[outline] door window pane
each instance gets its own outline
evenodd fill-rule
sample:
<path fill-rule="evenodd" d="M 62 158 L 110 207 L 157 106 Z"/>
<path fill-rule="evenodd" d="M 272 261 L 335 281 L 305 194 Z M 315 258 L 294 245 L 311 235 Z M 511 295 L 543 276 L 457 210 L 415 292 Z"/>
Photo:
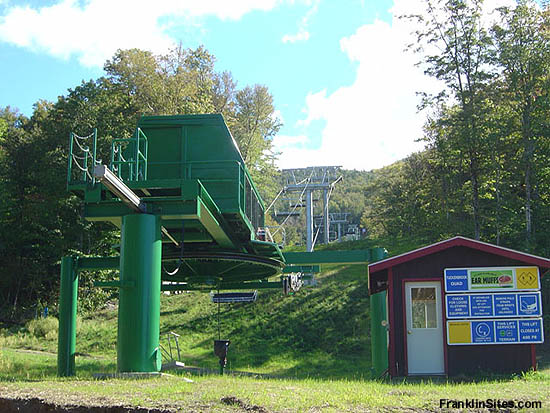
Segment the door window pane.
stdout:
<path fill-rule="evenodd" d="M 432 287 L 428 288 L 423 287 L 419 288 L 415 287 L 411 288 L 412 320 L 412 328 L 437 328 L 436 294 L 436 289 Z"/>

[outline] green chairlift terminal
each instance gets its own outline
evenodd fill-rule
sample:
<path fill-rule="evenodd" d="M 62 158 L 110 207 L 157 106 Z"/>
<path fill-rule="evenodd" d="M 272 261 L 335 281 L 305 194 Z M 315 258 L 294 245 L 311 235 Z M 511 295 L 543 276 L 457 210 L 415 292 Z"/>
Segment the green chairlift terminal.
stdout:
<path fill-rule="evenodd" d="M 300 274 L 319 270 L 319 264 L 328 262 L 357 263 L 380 259 L 380 249 L 361 251 L 334 251 L 284 254 L 276 243 L 265 239 L 265 206 L 252 180 L 237 146 L 221 115 L 150 116 L 140 118 L 133 137 L 112 140 L 109 166 L 98 160 L 97 131 L 86 137 L 70 134 L 67 183 L 68 189 L 83 199 L 85 220 L 112 222 L 121 232 L 120 255 L 111 257 L 63 257 L 61 263 L 58 356 L 58 376 L 75 375 L 76 320 L 78 275 L 81 270 L 119 269 L 119 278 L 115 281 L 94 283 L 98 287 L 119 289 L 117 356 L 117 372 L 160 372 L 162 358 L 159 343 L 160 291 L 196 290 L 215 291 L 277 288 L 287 292 L 301 287 Z"/>

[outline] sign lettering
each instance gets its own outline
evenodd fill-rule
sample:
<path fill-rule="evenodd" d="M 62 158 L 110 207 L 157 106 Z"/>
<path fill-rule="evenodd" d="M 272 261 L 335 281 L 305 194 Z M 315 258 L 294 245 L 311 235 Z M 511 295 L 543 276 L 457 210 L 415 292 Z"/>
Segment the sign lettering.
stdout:
<path fill-rule="evenodd" d="M 541 296 L 540 292 L 510 292 L 512 293 L 462 294 L 445 294 L 446 310 L 447 319 L 501 318 L 520 317 L 538 317 L 542 316 L 542 311 Z"/>
<path fill-rule="evenodd" d="M 544 337 L 542 318 L 535 318 L 533 319 L 473 320 L 447 321 L 447 343 L 450 345 L 474 345 L 497 344 L 524 344 L 543 343 Z"/>
<path fill-rule="evenodd" d="M 492 267 L 490 268 L 461 268 L 445 269 L 444 273 L 445 283 L 445 291 L 449 293 L 468 292 L 518 291 L 539 290 L 540 288 L 539 272 L 538 267 Z"/>

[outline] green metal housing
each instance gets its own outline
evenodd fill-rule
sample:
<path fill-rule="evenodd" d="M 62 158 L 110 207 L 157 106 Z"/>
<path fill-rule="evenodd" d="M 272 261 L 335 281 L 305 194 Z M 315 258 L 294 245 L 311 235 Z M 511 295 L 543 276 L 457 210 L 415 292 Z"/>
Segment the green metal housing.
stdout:
<path fill-rule="evenodd" d="M 387 371 L 388 367 L 388 332 L 389 330 L 387 312 L 387 295 L 385 291 L 379 293 L 370 295 L 371 340 L 371 350 L 372 372 L 373 377 L 379 377 Z M 371 254 L 370 261 L 373 262 L 379 261 L 387 257 L 387 251 L 382 248 L 375 248 L 370 250 Z"/>
<path fill-rule="evenodd" d="M 120 279 L 101 286 L 119 288 L 120 295 L 118 321 L 117 368 L 118 372 L 155 372 L 160 370 L 159 327 L 161 285 L 183 289 L 236 289 L 259 285 L 263 288 L 273 288 L 275 283 L 267 279 L 282 272 L 284 258 L 277 244 L 255 238 L 259 228 L 264 226 L 264 204 L 253 183 L 240 152 L 221 115 L 186 115 L 141 118 L 132 137 L 112 139 L 109 165 L 105 169 L 98 157 L 97 131 L 85 138 L 71 133 L 67 188 L 84 199 L 84 217 L 91 221 L 108 221 L 121 229 L 120 258 L 75 259 L 65 256 L 62 267 L 61 302 L 58 361 L 58 375 L 74 375 L 77 272 L 84 268 L 120 268 Z M 162 285 L 161 280 L 172 282 Z"/>
<path fill-rule="evenodd" d="M 160 370 L 159 334 L 160 290 L 209 290 L 283 288 L 283 279 L 273 280 L 273 276 L 285 273 L 318 272 L 321 263 L 364 263 L 382 257 L 383 249 L 360 251 L 330 251 L 282 254 L 277 244 L 260 239 L 257 235 L 263 233 L 265 208 L 237 146 L 221 115 L 142 116 L 132 137 L 112 140 L 111 154 L 99 154 L 97 131 L 84 138 L 71 133 L 67 184 L 70 191 L 82 197 L 84 204 L 84 216 L 87 220 L 111 222 L 121 229 L 120 257 L 66 257 L 62 259 L 58 369 L 58 375 L 74 375 L 76 328 L 76 299 L 79 270 L 120 269 L 120 279 L 96 284 L 102 287 L 119 288 L 120 293 L 117 353 L 117 371 L 122 372 L 154 372 Z M 106 169 L 99 159 L 100 155 L 110 160 Z"/>
<path fill-rule="evenodd" d="M 200 285 L 223 288 L 223 284 L 263 280 L 280 273 L 284 265 L 284 257 L 275 243 L 257 239 L 257 229 L 263 227 L 265 206 L 257 190 L 236 144 L 221 115 L 204 115 L 152 116 L 140 118 L 135 132 L 131 138 L 116 139 L 112 141 L 109 167 L 146 205 L 146 213 L 159 216 L 163 234 L 162 243 L 162 259 L 167 270 L 162 275 L 163 280 L 189 283 L 190 287 Z M 136 213 L 94 178 L 90 165 L 100 164 L 97 158 L 97 136 L 95 132 L 86 144 L 78 137 L 71 136 L 71 153 L 69 157 L 68 189 L 82 196 L 85 202 L 84 217 L 91 221 L 109 221 L 121 229 L 123 216 Z M 168 275 L 177 265 L 181 269 L 174 275 Z M 184 242 L 183 255 L 180 243 Z"/>

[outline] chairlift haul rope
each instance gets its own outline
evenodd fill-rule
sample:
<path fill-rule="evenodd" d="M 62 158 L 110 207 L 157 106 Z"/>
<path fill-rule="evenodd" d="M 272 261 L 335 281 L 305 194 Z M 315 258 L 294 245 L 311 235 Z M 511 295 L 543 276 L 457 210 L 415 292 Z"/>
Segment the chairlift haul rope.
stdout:
<path fill-rule="evenodd" d="M 185 230 L 185 225 L 183 220 L 182 223 L 182 237 L 180 243 L 180 256 L 176 268 L 172 271 L 171 272 L 166 270 L 164 266 L 163 267 L 164 272 L 168 275 L 172 276 L 176 275 L 179 271 L 183 262 L 184 254 L 184 250 Z"/>

